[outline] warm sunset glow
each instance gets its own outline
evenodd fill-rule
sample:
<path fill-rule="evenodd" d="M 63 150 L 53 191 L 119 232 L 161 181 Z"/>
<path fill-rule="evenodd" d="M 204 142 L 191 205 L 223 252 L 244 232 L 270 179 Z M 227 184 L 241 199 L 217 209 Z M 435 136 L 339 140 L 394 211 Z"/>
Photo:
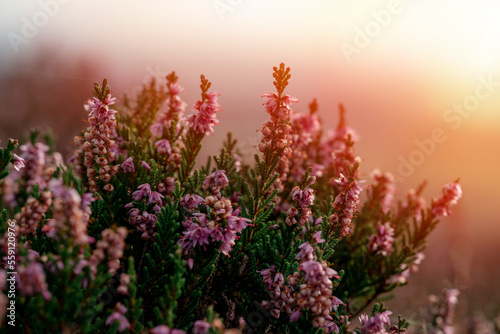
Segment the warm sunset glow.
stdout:
<path fill-rule="evenodd" d="M 429 246 L 431 254 L 422 267 L 421 285 L 427 288 L 437 281 L 454 280 L 470 288 L 471 305 L 489 297 L 487 292 L 473 290 L 486 285 L 472 274 L 475 261 L 481 265 L 485 278 L 495 260 L 490 254 L 498 254 L 500 168 L 500 2 L 489 0 L 364 0 L 348 1 L 326 0 L 311 1 L 289 0 L 213 0 L 89 1 L 37 0 L 33 1 L 4 1 L 0 6 L 0 99 L 0 147 L 10 138 L 25 135 L 25 130 L 34 126 L 52 126 L 59 137 L 60 150 L 72 151 L 73 135 L 85 126 L 82 106 L 95 81 L 107 77 L 120 105 L 123 94 L 135 96 L 153 76 L 166 83 L 165 76 L 175 70 L 184 91 L 180 95 L 187 104 L 187 115 L 192 112 L 194 102 L 200 98 L 199 83 L 201 73 L 212 82 L 211 89 L 220 93 L 219 102 L 223 111 L 216 113 L 221 125 L 204 140 L 197 167 L 203 165 L 206 158 L 218 152 L 227 132 L 232 131 L 245 158 L 252 162 L 262 135 L 262 125 L 267 119 L 262 94 L 273 90 L 271 69 L 282 62 L 291 68 L 292 78 L 286 92 L 300 99 L 293 110 L 307 112 L 309 103 L 316 97 L 325 131 L 337 125 L 339 102 L 345 106 L 347 123 L 361 135 L 354 151 L 362 157 L 360 178 L 370 180 L 370 173 L 375 167 L 394 174 L 398 188 L 396 198 L 405 198 L 407 188 L 414 188 L 424 179 L 429 182 L 423 196 L 429 201 L 445 183 L 460 179 L 463 197 L 453 216 L 444 219 Z M 428 291 L 411 290 L 397 301 L 403 304 L 422 297 Z M 434 271 L 438 264 L 449 260 L 455 264 Z M 500 298 L 498 287 L 491 295 Z"/>

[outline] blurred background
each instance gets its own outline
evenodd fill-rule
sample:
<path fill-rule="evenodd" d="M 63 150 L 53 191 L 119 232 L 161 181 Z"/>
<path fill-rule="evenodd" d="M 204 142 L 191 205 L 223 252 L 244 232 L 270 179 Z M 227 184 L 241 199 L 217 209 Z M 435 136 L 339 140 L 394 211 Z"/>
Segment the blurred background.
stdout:
<path fill-rule="evenodd" d="M 400 197 L 425 179 L 429 181 L 424 195 L 428 201 L 440 193 L 442 185 L 459 178 L 465 194 L 451 217 L 444 219 L 430 240 L 425 260 L 406 288 L 401 289 L 389 305 L 408 315 L 427 305 L 427 294 L 439 294 L 443 286 L 461 288 L 459 315 L 469 315 L 480 309 L 490 319 L 499 315 L 500 287 L 499 199 L 500 130 L 500 3 L 485 0 L 461 1 L 442 0 L 297 1 L 241 0 L 127 1 L 25 0 L 0 3 L 0 139 L 3 144 L 11 137 L 20 138 L 31 126 L 50 127 L 58 138 L 59 151 L 70 152 L 73 136 L 85 127 L 83 104 L 91 95 L 93 83 L 107 76 L 116 96 L 133 95 L 152 77 L 164 78 L 172 70 L 176 71 L 185 90 L 181 95 L 190 106 L 199 98 L 199 75 L 204 74 L 212 83 L 212 88 L 221 93 L 220 102 L 224 110 L 218 116 L 222 124 L 216 128 L 216 134 L 204 141 L 203 156 L 216 153 L 229 130 L 235 134 L 244 153 L 252 154 L 258 141 L 257 130 L 267 118 L 260 95 L 273 90 L 272 67 L 282 62 L 291 67 L 292 78 L 287 93 L 300 99 L 294 109 L 304 112 L 313 98 L 317 98 L 325 129 L 334 127 L 338 118 L 338 103 L 345 104 L 348 122 L 362 137 L 355 150 L 363 159 L 362 170 L 365 179 L 373 168 L 378 167 L 397 176 Z"/>

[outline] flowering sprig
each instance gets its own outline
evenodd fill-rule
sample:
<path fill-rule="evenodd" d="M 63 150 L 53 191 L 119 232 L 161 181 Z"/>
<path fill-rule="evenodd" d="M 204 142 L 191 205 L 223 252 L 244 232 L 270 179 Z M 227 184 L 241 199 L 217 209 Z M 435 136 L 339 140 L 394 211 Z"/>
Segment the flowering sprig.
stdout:
<path fill-rule="evenodd" d="M 369 242 L 367 246 L 369 251 L 379 254 L 383 256 L 388 256 L 392 251 L 392 247 L 394 240 L 394 229 L 390 226 L 390 222 L 385 222 L 387 223 L 377 225 L 377 232 L 369 237 Z"/>
<path fill-rule="evenodd" d="M 318 261 L 314 249 L 317 244 L 325 242 L 321 237 L 321 232 L 317 231 L 313 238 L 314 242 L 314 246 L 307 241 L 299 246 L 300 251 L 296 257 L 300 264 L 299 270 L 295 272 L 285 280 L 282 274 L 276 271 L 274 264 L 269 268 L 259 272 L 268 291 L 271 298 L 270 302 L 266 300 L 262 301 L 262 305 L 265 309 L 270 310 L 271 316 L 278 319 L 282 312 L 287 312 L 290 321 L 294 322 L 298 321 L 303 312 L 311 312 L 313 318 L 312 323 L 313 327 L 320 328 L 324 328 L 326 333 L 333 332 L 339 333 L 339 327 L 330 314 L 332 310 L 336 311 L 339 306 L 344 304 L 340 299 L 332 295 L 333 287 L 333 279 L 338 279 L 340 278 L 337 272 L 329 267 L 325 261 Z"/>
<path fill-rule="evenodd" d="M 333 204 L 335 211 L 329 218 L 330 223 L 332 224 L 328 236 L 330 236 L 335 229 L 338 229 L 341 237 L 343 237 L 351 233 L 353 228 L 352 220 L 358 209 L 358 206 L 360 202 L 360 194 L 363 189 L 361 183 L 366 181 L 360 181 L 355 178 L 356 173 L 360 165 L 356 163 L 353 168 L 347 167 L 348 172 L 347 176 L 340 174 L 339 178 L 335 180 L 340 189 L 340 193 L 337 195 Z"/>
<path fill-rule="evenodd" d="M 277 93 L 266 93 L 261 96 L 265 98 L 264 106 L 267 113 L 271 116 L 271 120 L 265 123 L 262 129 L 263 136 L 259 145 L 259 150 L 264 153 L 264 157 L 266 165 L 274 165 L 274 160 L 278 159 L 279 164 L 275 167 L 280 176 L 280 180 L 286 180 L 289 168 L 288 161 L 291 154 L 291 134 L 292 130 L 291 121 L 292 111 L 291 104 L 299 101 L 292 96 L 283 94 L 284 90 L 287 86 L 290 78 L 290 68 L 285 68 L 285 64 L 281 63 L 279 68 L 275 67 L 273 75 L 275 79 L 273 83 L 277 89 Z"/>
<path fill-rule="evenodd" d="M 95 194 L 102 183 L 102 189 L 108 192 L 113 191 L 114 187 L 110 182 L 112 177 L 118 172 L 118 165 L 114 164 L 116 157 L 117 146 L 113 137 L 116 137 L 116 110 L 110 108 L 115 102 L 116 98 L 111 97 L 111 92 L 107 84 L 107 79 L 104 79 L 101 87 L 95 82 L 94 92 L 94 96 L 85 106 L 85 110 L 89 112 L 88 117 L 89 127 L 83 136 L 85 140 L 82 145 L 83 156 L 88 189 Z"/>
<path fill-rule="evenodd" d="M 185 182 L 194 166 L 196 157 L 201 149 L 201 140 L 208 134 L 213 134 L 213 127 L 215 124 L 219 124 L 215 114 L 220 110 L 220 106 L 218 103 L 218 93 L 214 92 L 207 92 L 211 85 L 204 75 L 201 75 L 201 100 L 199 100 L 195 103 L 194 108 L 195 114 L 188 117 L 187 122 L 189 127 L 185 137 L 183 139 L 184 144 L 181 150 L 181 164 L 178 173 L 181 184 Z"/>
<path fill-rule="evenodd" d="M 438 218 L 444 216 L 449 216 L 451 213 L 451 207 L 457 204 L 462 195 L 462 190 L 457 181 L 447 184 L 443 188 L 442 194 L 439 198 L 432 200 L 432 217 Z"/>
<path fill-rule="evenodd" d="M 167 81 L 166 85 L 167 89 L 165 102 L 166 110 L 162 109 L 157 112 L 154 122 L 150 127 L 151 136 L 158 154 L 164 158 L 167 164 L 172 164 L 174 171 L 178 169 L 180 165 L 181 157 L 180 153 L 182 145 L 181 137 L 186 133 L 186 121 L 184 115 L 186 107 L 186 103 L 181 99 L 179 94 L 184 90 L 178 82 L 178 78 L 174 70 L 166 77 Z"/>

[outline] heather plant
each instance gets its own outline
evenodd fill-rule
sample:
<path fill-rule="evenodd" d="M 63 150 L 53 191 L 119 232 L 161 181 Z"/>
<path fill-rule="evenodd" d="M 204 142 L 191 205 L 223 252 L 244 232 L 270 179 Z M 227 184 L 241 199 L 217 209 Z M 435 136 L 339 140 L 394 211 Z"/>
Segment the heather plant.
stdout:
<path fill-rule="evenodd" d="M 372 171 L 370 180 L 361 180 L 361 158 L 353 152 L 358 136 L 347 124 L 344 107 L 340 105 L 340 119 L 336 130 L 322 130 L 316 99 L 309 106 L 308 112 L 296 112 L 291 105 L 299 101 L 285 92 L 292 74 L 282 63 L 273 72 L 275 91 L 263 94 L 265 111 L 270 116 L 261 129 L 253 164 L 242 160 L 236 140 L 229 133 L 218 155 L 196 164 L 204 137 L 214 133 L 222 109 L 208 79 L 201 75 L 201 95 L 188 115 L 181 94 L 183 90 L 174 71 L 167 76 L 166 87 L 151 81 L 137 97 L 125 97 L 119 106 L 106 81 L 94 86 L 93 95 L 84 107 L 89 125 L 74 139 L 74 151 L 66 161 L 53 149 L 53 140 L 36 132 L 17 151 L 18 143 L 12 139 L 0 152 L 0 207 L 0 251 L 4 265 L 0 270 L 0 322 L 4 329 L 30 333 L 198 333 L 405 333 L 408 323 L 403 317 L 391 318 L 391 312 L 378 302 L 385 294 L 407 283 L 423 259 L 427 237 L 463 194 L 457 180 L 444 186 L 443 192 L 427 205 L 422 197 L 423 185 L 396 201 L 394 177 L 388 172 Z M 11 294 L 10 278 L 15 280 L 15 294 Z M 14 314 L 6 308 L 14 302 Z"/>

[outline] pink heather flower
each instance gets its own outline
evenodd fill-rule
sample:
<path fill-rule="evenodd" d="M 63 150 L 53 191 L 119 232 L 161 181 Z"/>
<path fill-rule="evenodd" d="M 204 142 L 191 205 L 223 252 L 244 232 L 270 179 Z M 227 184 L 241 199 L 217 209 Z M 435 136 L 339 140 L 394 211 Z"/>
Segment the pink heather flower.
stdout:
<path fill-rule="evenodd" d="M 390 326 L 390 322 L 389 315 L 393 313 L 389 311 L 386 311 L 382 313 L 377 313 L 371 318 L 364 314 L 359 317 L 361 323 L 360 334 L 379 334 L 386 333 L 384 326 Z"/>
<path fill-rule="evenodd" d="M 99 180 L 105 183 L 104 190 L 109 192 L 114 189 L 109 182 L 114 175 L 118 172 L 118 167 L 110 164 L 116 160 L 116 153 L 118 149 L 116 142 L 110 138 L 116 137 L 116 115 L 117 111 L 110 108 L 114 103 L 115 99 L 109 93 L 104 102 L 95 97 L 89 100 L 84 109 L 89 112 L 88 119 L 90 126 L 84 136 L 85 141 L 80 145 L 81 153 L 84 158 L 84 164 L 88 181 L 88 185 L 91 192 L 97 192 L 97 181 Z M 96 175 L 94 168 L 99 167 L 103 172 Z"/>
<path fill-rule="evenodd" d="M 127 173 L 134 173 L 135 171 L 135 167 L 133 162 L 133 158 L 131 157 L 130 157 L 124 161 L 121 166 L 124 172 Z"/>
<path fill-rule="evenodd" d="M 148 170 L 152 169 L 151 168 L 148 163 L 147 164 L 144 160 L 143 162 L 142 160 L 141 165 Z"/>
<path fill-rule="evenodd" d="M 39 184 L 40 191 L 45 188 L 47 183 L 52 177 L 53 172 L 55 171 L 53 160 L 47 153 L 50 149 L 48 146 L 42 143 L 37 143 L 34 145 L 28 143 L 20 146 L 22 156 L 13 155 L 12 161 L 15 171 L 8 176 L 4 181 L 12 184 L 13 192 L 17 193 L 19 191 L 14 183 L 14 179 L 25 179 L 28 193 L 35 184 Z M 10 202 L 15 206 L 15 194 Z M 5 197 L 8 194 L 4 194 Z"/>
<path fill-rule="evenodd" d="M 168 85 L 169 93 L 172 95 L 177 95 L 181 93 L 184 89 L 183 86 L 182 88 L 178 82 L 173 82 L 175 83 L 171 83 Z"/>
<path fill-rule="evenodd" d="M 300 318 L 301 314 L 300 309 L 299 311 L 298 309 L 294 311 L 290 316 L 290 321 L 293 322 L 297 321 Z"/>
<path fill-rule="evenodd" d="M 371 176 L 374 180 L 374 192 L 378 191 L 379 196 L 381 196 L 381 205 L 383 213 L 387 213 L 392 205 L 396 188 L 394 184 L 395 179 L 393 175 L 387 172 L 383 173 L 378 169 L 374 169 L 371 174 Z"/>
<path fill-rule="evenodd" d="M 192 125 L 195 132 L 200 134 L 209 135 L 213 135 L 213 126 L 216 124 L 220 124 L 216 117 L 216 112 L 221 111 L 217 96 L 219 96 L 218 92 L 211 92 L 206 94 L 207 98 L 203 101 L 199 100 L 195 103 L 194 108 L 195 114 L 189 116 L 187 120 L 188 124 Z"/>
<path fill-rule="evenodd" d="M 118 288 L 117 289 L 118 293 L 124 295 L 128 295 L 129 293 L 128 286 L 130 283 L 130 276 L 127 274 L 122 273 L 120 276 L 120 284 Z"/>
<path fill-rule="evenodd" d="M 276 93 L 264 93 L 261 97 L 265 98 L 264 106 L 266 111 L 274 118 L 278 120 L 286 120 L 290 118 L 292 110 L 291 105 L 293 103 L 297 103 L 298 99 L 289 95 L 284 95 L 280 99 Z M 281 101 L 283 106 L 279 107 L 280 101 Z"/>
<path fill-rule="evenodd" d="M 455 182 L 447 184 L 443 187 L 443 192 L 441 196 L 437 199 L 433 199 L 432 204 L 432 214 L 435 219 L 442 216 L 447 216 L 451 215 L 451 206 L 456 205 L 461 197 L 462 195 L 462 190 L 459 184 Z"/>
<path fill-rule="evenodd" d="M 123 315 L 128 311 L 126 307 L 124 306 L 119 302 L 115 305 L 116 311 L 111 314 L 107 319 L 105 323 L 109 326 L 113 325 L 117 320 L 119 323 L 118 332 L 122 332 L 127 329 L 130 329 L 130 324 L 126 317 Z"/>
<path fill-rule="evenodd" d="M 178 329 L 172 329 L 170 330 L 168 326 L 164 325 L 160 325 L 155 327 L 149 331 L 152 334 L 186 334 L 186 332 L 182 330 Z"/>
<path fill-rule="evenodd" d="M 17 269 L 18 275 L 16 278 L 17 285 L 22 295 L 28 296 L 32 296 L 39 293 L 43 296 L 45 300 L 51 300 L 52 296 L 48 289 L 48 285 L 46 281 L 46 275 L 42 264 L 32 259 L 32 262 L 26 265 L 19 265 Z"/>
<path fill-rule="evenodd" d="M 84 193 L 81 197 L 81 209 L 89 215 L 91 214 L 91 209 L 90 207 L 91 203 L 95 201 L 96 199 L 92 193 Z"/>
<path fill-rule="evenodd" d="M 25 160 L 17 155 L 18 154 L 13 154 L 13 162 L 14 168 L 18 171 L 22 168 L 26 167 L 25 166 Z"/>
<path fill-rule="evenodd" d="M 156 147 L 159 154 L 168 155 L 169 155 L 172 153 L 172 149 L 170 143 L 167 139 L 162 139 L 158 141 L 153 145 Z"/>
<path fill-rule="evenodd" d="M 208 245 L 209 241 L 208 239 L 211 233 L 209 229 L 202 226 L 207 224 L 206 223 L 200 226 L 199 222 L 204 222 L 204 219 L 198 219 L 192 216 L 191 221 L 186 222 L 186 225 L 188 225 L 187 230 L 183 232 L 183 236 L 181 236 L 181 243 L 182 247 L 189 250 L 199 245 Z"/>
<path fill-rule="evenodd" d="M 202 196 L 188 194 L 180 198 L 180 203 L 186 210 L 191 211 L 196 208 L 202 203 L 206 200 L 201 197 Z"/>
<path fill-rule="evenodd" d="M 457 298 L 460 293 L 461 292 L 457 289 L 446 289 L 444 296 L 446 304 L 454 305 L 458 303 L 458 298 Z"/>
<path fill-rule="evenodd" d="M 229 183 L 229 181 L 226 175 L 224 170 L 218 170 L 210 175 L 206 177 L 206 178 L 203 183 L 202 187 L 205 191 L 209 190 L 215 195 L 220 196 L 220 190 L 226 187 Z"/>
<path fill-rule="evenodd" d="M 199 320 L 195 321 L 193 329 L 193 334 L 206 334 L 209 332 L 211 325 L 205 320 Z"/>
<path fill-rule="evenodd" d="M 140 237 L 144 240 L 147 240 L 153 238 L 155 234 L 154 230 L 156 223 L 158 219 L 156 215 L 148 212 L 149 211 L 141 211 L 137 208 L 132 208 L 129 212 L 129 220 L 131 225 L 135 226 L 138 231 L 142 233 Z M 156 213 L 160 211 L 160 208 L 157 204 L 152 210 Z"/>
<path fill-rule="evenodd" d="M 239 213 L 239 209 L 237 209 L 232 215 L 227 218 L 227 226 L 232 230 L 237 233 L 241 233 L 241 231 L 245 229 L 252 221 L 251 219 L 246 218 L 242 217 L 238 217 L 237 214 Z"/>
<path fill-rule="evenodd" d="M 350 233 L 352 229 L 351 221 L 356 211 L 360 201 L 360 194 L 364 187 L 359 184 L 366 181 L 353 180 L 352 182 L 340 172 L 340 177 L 334 181 L 341 187 L 341 192 L 336 197 L 333 206 L 338 212 L 329 217 L 332 223 L 339 220 L 341 224 L 340 236 L 344 236 Z"/>
<path fill-rule="evenodd" d="M 160 203 L 161 201 L 164 197 L 162 194 L 156 191 L 152 191 L 149 195 L 147 203 L 147 205 L 149 205 L 153 203 Z"/>
<path fill-rule="evenodd" d="M 298 201 L 297 202 L 301 208 L 306 208 L 314 204 L 315 197 L 314 192 L 314 190 L 310 188 L 306 188 L 306 189 L 302 191 L 299 186 L 297 186 L 292 189 L 292 199 L 296 201 Z"/>
<path fill-rule="evenodd" d="M 168 326 L 164 325 L 159 325 L 150 330 L 149 333 L 154 334 L 170 334 L 171 331 L 170 330 Z"/>
<path fill-rule="evenodd" d="M 148 196 L 148 198 L 151 193 L 151 188 L 149 184 L 148 183 L 144 183 L 146 184 L 139 185 L 137 190 L 136 191 L 132 193 L 132 198 L 136 201 L 140 201 L 143 197 Z"/>
<path fill-rule="evenodd" d="M 59 234 L 58 235 L 63 238 L 72 237 L 76 245 L 83 245 L 88 243 L 87 226 L 89 218 L 89 209 L 82 206 L 82 199 L 76 190 L 72 188 L 68 188 L 64 186 L 62 180 L 54 179 L 50 181 L 48 186 L 50 190 L 54 195 L 53 202 L 53 213 L 51 222 L 51 226 L 56 230 L 48 232 Z"/>
<path fill-rule="evenodd" d="M 211 242 L 221 242 L 219 251 L 228 256 L 238 237 L 237 233 L 241 233 L 242 230 L 248 226 L 251 220 L 243 217 L 238 217 L 239 210 L 233 211 L 230 200 L 225 198 L 220 198 L 216 203 L 213 196 L 208 196 L 205 200 L 205 204 L 216 209 L 211 213 L 216 215 L 210 217 L 203 213 L 195 213 L 186 221 L 182 223 L 186 229 L 183 233 L 180 241 L 182 248 L 188 251 L 198 245 L 203 246 L 207 245 Z"/>
<path fill-rule="evenodd" d="M 297 254 L 296 259 L 302 261 L 307 261 L 314 260 L 316 257 L 314 252 L 314 248 L 311 246 L 309 242 L 305 242 L 299 246 L 300 252 Z"/>
<path fill-rule="evenodd" d="M 97 241 L 96 248 L 92 253 L 89 260 L 90 264 L 91 272 L 94 277 L 97 272 L 97 266 L 107 259 L 108 273 L 115 274 L 120 266 L 120 260 L 123 255 L 123 251 L 125 244 L 125 239 L 128 232 L 125 227 L 121 226 L 114 230 L 109 228 L 102 231 L 101 234 L 101 240 Z"/>
<path fill-rule="evenodd" d="M 321 232 L 319 229 L 318 232 L 317 230 L 313 236 L 313 240 L 315 243 L 316 244 L 325 242 L 325 239 L 321 238 Z"/>
<path fill-rule="evenodd" d="M 153 124 L 151 125 L 150 130 L 153 138 L 163 137 L 165 128 L 170 129 L 175 121 L 176 124 L 176 131 L 178 134 L 181 128 L 180 124 L 184 121 L 183 116 L 186 107 L 186 103 L 182 101 L 179 95 L 183 90 L 183 89 L 176 80 L 178 80 L 173 72 L 174 76 L 169 75 L 167 78 L 168 95 L 165 100 L 166 110 L 161 110 L 157 113 Z"/>
<path fill-rule="evenodd" d="M 52 193 L 49 191 L 44 191 L 41 195 L 39 201 L 31 196 L 29 196 L 25 204 L 18 213 L 14 217 L 18 224 L 20 234 L 25 235 L 31 233 L 36 233 L 37 226 L 38 226 L 42 217 L 48 210 L 52 204 Z"/>
<path fill-rule="evenodd" d="M 394 240 L 393 235 L 394 237 L 394 229 L 391 227 L 389 222 L 382 224 L 379 223 L 377 227 L 377 233 L 373 234 L 369 239 L 369 243 L 368 243 L 367 247 L 370 252 L 375 252 L 384 256 L 388 256 L 393 251 L 392 247 Z"/>

